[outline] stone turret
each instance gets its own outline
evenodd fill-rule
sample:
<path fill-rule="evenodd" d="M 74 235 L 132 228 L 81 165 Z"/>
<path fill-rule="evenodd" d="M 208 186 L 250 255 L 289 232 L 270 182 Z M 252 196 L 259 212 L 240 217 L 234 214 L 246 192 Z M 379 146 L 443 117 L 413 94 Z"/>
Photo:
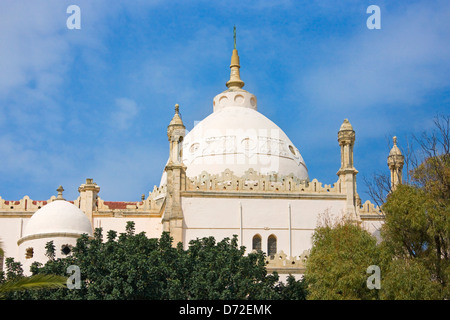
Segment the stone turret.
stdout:
<path fill-rule="evenodd" d="M 397 145 L 397 138 L 395 135 L 393 138 L 393 142 L 394 144 L 389 154 L 387 161 L 391 176 L 391 190 L 394 191 L 397 185 L 402 183 L 402 170 L 404 163 L 404 157 L 401 152 Z"/>
<path fill-rule="evenodd" d="M 183 241 L 183 214 L 181 206 L 181 191 L 186 190 L 186 168 L 182 161 L 182 144 L 185 134 L 185 127 L 179 113 L 179 105 L 175 104 L 175 114 L 170 123 L 167 130 L 168 139 L 170 144 L 169 159 L 168 163 L 166 164 L 165 171 L 167 175 L 167 189 L 166 202 L 163 220 L 163 231 L 170 232 L 170 233 L 174 240 L 174 245 Z"/>
<path fill-rule="evenodd" d="M 79 203 L 79 207 L 86 215 L 89 219 L 92 226 L 93 224 L 93 212 L 97 210 L 97 196 L 101 188 L 95 183 L 94 183 L 92 178 L 87 178 L 86 183 L 81 185 L 78 189 L 79 194 L 80 192 Z"/>
<path fill-rule="evenodd" d="M 348 119 L 345 119 L 338 133 L 338 141 L 341 148 L 341 166 L 337 174 L 341 183 L 342 191 L 346 193 L 347 195 L 346 214 L 352 217 L 356 217 L 356 207 L 359 203 L 359 197 L 356 188 L 356 176 L 358 172 L 354 167 L 353 156 L 353 151 L 355 140 L 355 133 Z"/>

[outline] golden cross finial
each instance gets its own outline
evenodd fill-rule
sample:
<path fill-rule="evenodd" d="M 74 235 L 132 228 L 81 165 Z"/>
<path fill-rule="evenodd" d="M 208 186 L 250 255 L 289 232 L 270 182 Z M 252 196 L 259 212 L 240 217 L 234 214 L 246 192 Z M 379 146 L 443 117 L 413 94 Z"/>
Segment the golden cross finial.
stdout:
<path fill-rule="evenodd" d="M 234 48 L 232 54 L 230 68 L 231 68 L 230 73 L 230 79 L 226 84 L 228 88 L 237 87 L 237 88 L 241 88 L 244 86 L 244 82 L 240 79 L 239 67 L 240 68 L 238 52 L 236 48 L 236 26 L 234 26 L 234 31 L 233 29 L 234 37 Z"/>
<path fill-rule="evenodd" d="M 234 26 L 234 31 L 233 29 L 234 37 L 234 49 L 236 49 L 236 26 Z"/>

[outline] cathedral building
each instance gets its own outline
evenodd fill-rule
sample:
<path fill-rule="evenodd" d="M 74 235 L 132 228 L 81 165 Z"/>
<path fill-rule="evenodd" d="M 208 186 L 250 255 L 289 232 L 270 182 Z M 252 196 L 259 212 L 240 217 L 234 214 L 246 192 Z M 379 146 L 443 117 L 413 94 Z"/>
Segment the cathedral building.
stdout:
<path fill-rule="evenodd" d="M 357 222 L 371 233 L 377 235 L 384 218 L 379 208 L 368 201 L 362 202 L 357 191 L 357 171 L 353 158 L 356 134 L 348 120 L 337 126 L 337 142 L 340 146 L 341 162 L 336 164 L 337 178 L 333 185 L 326 185 L 309 176 L 306 162 L 295 145 L 277 125 L 258 111 L 257 97 L 243 88 L 245 83 L 241 79 L 238 51 L 234 48 L 231 59 L 230 78 L 226 83 L 227 89 L 213 98 L 212 113 L 200 122 L 187 134 L 182 119 L 180 106 L 176 104 L 174 114 L 167 128 L 168 143 L 167 147 L 168 159 L 159 185 L 135 202 L 107 201 L 101 198 L 101 188 L 91 177 L 78 187 L 79 197 L 73 200 L 65 200 L 62 185 L 49 200 L 34 200 L 26 196 L 19 200 L 7 200 L 0 198 L 0 236 L 5 254 L 0 265 L 4 267 L 4 257 L 11 257 L 21 262 L 27 274 L 32 261 L 46 262 L 45 243 L 53 241 L 57 249 L 57 258 L 69 254 L 81 234 L 92 235 L 95 228 L 124 232 L 127 221 L 133 221 L 137 232 L 145 232 L 148 237 L 159 237 L 163 231 L 170 232 L 175 244 L 181 241 L 186 249 L 192 239 L 213 236 L 218 241 L 237 234 L 239 244 L 246 247 L 247 252 L 260 249 L 267 254 L 267 268 L 282 275 L 292 274 L 301 275 L 304 271 L 313 233 L 322 215 L 345 217 Z M 388 158 L 392 187 L 401 182 L 403 157 L 394 140 L 394 146 Z"/>

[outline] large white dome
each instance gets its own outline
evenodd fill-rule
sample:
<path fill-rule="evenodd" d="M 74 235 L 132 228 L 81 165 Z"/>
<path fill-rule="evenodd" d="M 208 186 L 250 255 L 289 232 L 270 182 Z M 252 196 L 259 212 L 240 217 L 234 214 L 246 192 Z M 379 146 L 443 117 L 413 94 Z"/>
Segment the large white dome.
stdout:
<path fill-rule="evenodd" d="M 237 176 L 243 176 L 250 168 L 260 174 L 286 176 L 290 175 L 301 180 L 309 180 L 307 168 L 299 151 L 283 131 L 273 122 L 257 111 L 257 100 L 255 96 L 242 88 L 245 83 L 240 79 L 239 68 L 239 59 L 236 48 L 234 49 L 231 61 L 230 79 L 227 83 L 228 89 L 214 97 L 213 104 L 213 113 L 197 124 L 184 138 L 182 143 L 181 158 L 183 163 L 186 167 L 186 174 L 190 179 L 201 175 L 204 171 L 210 174 L 220 174 L 229 169 Z M 167 177 L 164 171 L 160 185 L 165 184 Z"/>
<path fill-rule="evenodd" d="M 63 200 L 55 200 L 35 212 L 30 219 L 25 227 L 23 237 L 26 237 L 36 235 L 61 233 L 80 234 L 85 234 L 92 235 L 92 227 L 90 222 L 86 215 L 80 209 L 70 202 Z"/>
<path fill-rule="evenodd" d="M 211 174 L 217 174 L 229 169 L 237 176 L 242 176 L 250 167 L 261 174 L 293 175 L 300 179 L 308 179 L 307 168 L 299 151 L 283 131 L 274 123 L 256 110 L 239 106 L 227 106 L 213 113 L 195 126 L 186 136 L 183 143 L 182 161 L 187 168 L 186 173 L 188 177 L 195 177 L 205 171 Z"/>

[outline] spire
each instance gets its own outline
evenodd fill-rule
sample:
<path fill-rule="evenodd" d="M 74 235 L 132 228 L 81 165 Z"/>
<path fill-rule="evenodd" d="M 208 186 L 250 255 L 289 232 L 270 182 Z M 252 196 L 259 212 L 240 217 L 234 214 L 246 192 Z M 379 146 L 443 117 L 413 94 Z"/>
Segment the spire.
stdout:
<path fill-rule="evenodd" d="M 180 126 L 184 127 L 179 111 L 179 104 L 175 104 L 175 113 L 169 125 L 170 126 Z"/>
<path fill-rule="evenodd" d="M 404 163 L 404 157 L 401 152 L 397 145 L 397 138 L 395 135 L 393 138 L 393 142 L 394 144 L 388 156 L 387 162 L 391 175 L 391 189 L 395 191 L 396 186 L 402 183 L 402 170 Z"/>
<path fill-rule="evenodd" d="M 231 69 L 230 74 L 230 79 L 226 84 L 226 85 L 229 89 L 234 88 L 241 88 L 244 86 L 244 82 L 240 79 L 240 70 L 239 72 L 240 66 L 238 52 L 236 48 L 236 28 L 234 25 L 234 31 L 233 29 L 234 37 L 234 48 L 232 54 L 230 68 Z"/>
<path fill-rule="evenodd" d="M 233 30 L 234 38 L 234 49 L 236 49 L 236 27 L 235 25 Z"/>
<path fill-rule="evenodd" d="M 63 194 L 62 194 L 64 190 L 62 186 L 60 185 L 56 190 L 58 193 L 58 197 L 57 195 L 56 200 L 66 200 L 63 198 Z"/>

